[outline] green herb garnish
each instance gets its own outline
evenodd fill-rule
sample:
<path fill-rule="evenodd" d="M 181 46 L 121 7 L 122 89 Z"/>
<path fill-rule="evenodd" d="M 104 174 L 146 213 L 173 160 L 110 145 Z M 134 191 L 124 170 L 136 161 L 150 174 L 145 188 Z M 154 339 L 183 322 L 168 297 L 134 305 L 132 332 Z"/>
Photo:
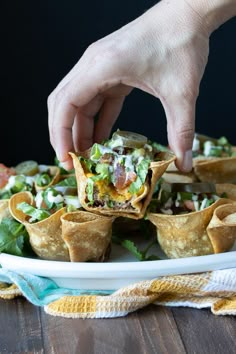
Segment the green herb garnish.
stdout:
<path fill-rule="evenodd" d="M 24 226 L 24 225 L 20 223 L 13 219 L 8 218 L 4 218 L 0 225 L 0 252 L 8 253 L 9 254 L 19 256 L 24 256 L 32 254 L 32 250 L 29 243 L 29 237 L 27 231 Z"/>

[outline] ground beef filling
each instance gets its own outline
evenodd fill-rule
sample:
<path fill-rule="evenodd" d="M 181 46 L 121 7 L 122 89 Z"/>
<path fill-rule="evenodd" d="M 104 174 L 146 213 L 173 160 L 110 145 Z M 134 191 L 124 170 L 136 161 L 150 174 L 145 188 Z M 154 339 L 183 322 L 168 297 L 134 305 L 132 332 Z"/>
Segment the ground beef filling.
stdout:
<path fill-rule="evenodd" d="M 101 207 L 109 209 L 111 208 L 114 210 L 134 210 L 134 208 L 131 204 L 131 202 L 130 200 L 126 200 L 122 202 L 117 201 L 113 199 L 111 199 L 111 196 L 107 194 L 102 196 L 102 200 L 99 196 L 99 191 L 97 187 L 95 186 L 94 185 L 93 196 L 93 201 L 94 199 L 93 206 L 96 207 Z M 89 203 L 88 199 L 86 202 Z"/>

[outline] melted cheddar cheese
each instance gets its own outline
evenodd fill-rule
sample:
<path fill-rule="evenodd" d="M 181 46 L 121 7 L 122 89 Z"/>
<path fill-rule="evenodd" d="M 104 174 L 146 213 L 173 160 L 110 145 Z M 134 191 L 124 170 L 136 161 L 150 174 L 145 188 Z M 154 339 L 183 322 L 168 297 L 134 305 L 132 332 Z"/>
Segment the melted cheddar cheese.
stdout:
<path fill-rule="evenodd" d="M 117 190 L 111 183 L 107 185 L 105 180 L 95 181 L 95 185 L 98 190 L 98 200 L 102 200 L 107 199 L 103 197 L 105 196 L 109 196 L 109 199 L 117 202 L 120 203 L 130 200 L 131 200 L 133 195 L 128 191 L 129 187 L 129 186 L 123 189 Z M 144 186 L 142 186 L 137 194 L 138 195 L 142 194 L 144 190 Z M 88 178 L 93 176 L 95 175 L 91 173 L 87 173 L 86 176 Z"/>

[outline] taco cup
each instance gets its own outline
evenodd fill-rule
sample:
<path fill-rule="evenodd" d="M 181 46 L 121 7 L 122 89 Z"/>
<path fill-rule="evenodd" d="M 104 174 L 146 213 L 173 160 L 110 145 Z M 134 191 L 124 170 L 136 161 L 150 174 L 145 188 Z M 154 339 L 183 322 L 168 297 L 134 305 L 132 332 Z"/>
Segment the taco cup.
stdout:
<path fill-rule="evenodd" d="M 11 171 L 6 174 L 5 170 L 4 172 L 5 174 L 4 185 L 1 184 L 0 193 L 0 199 L 8 199 L 16 193 L 24 191 L 29 191 L 33 193 L 43 190 L 47 189 L 49 187 L 58 183 L 60 179 L 60 171 L 59 167 L 55 166 L 41 165 L 34 161 L 28 160 L 20 163 L 14 168 L 5 168 L 6 171 Z M 1 175 L 4 173 L 0 171 Z"/>
<path fill-rule="evenodd" d="M 61 217 L 62 227 L 62 237 L 68 248 L 71 262 L 97 261 L 97 262 L 106 260 L 108 258 L 110 249 L 111 242 L 113 217 L 99 215 L 84 211 L 77 211 L 65 214 Z"/>
<path fill-rule="evenodd" d="M 207 193 L 207 197 L 200 196 L 198 201 L 195 192 L 192 201 L 185 191 L 182 196 L 176 197 L 170 194 L 171 202 L 168 198 L 168 193 L 166 194 L 164 203 L 160 203 L 155 213 L 154 210 L 148 211 L 147 218 L 157 227 L 157 238 L 160 245 L 165 254 L 170 258 L 178 258 L 205 255 L 228 251 L 233 246 L 232 236 L 229 236 L 230 232 L 226 234 L 223 233 L 223 229 L 218 228 L 218 235 L 214 237 L 212 235 L 214 231 L 211 223 L 213 216 L 217 211 L 219 206 L 230 205 L 234 205 L 232 200 L 228 198 L 222 198 L 212 193 Z M 194 204 L 198 206 L 197 210 L 193 209 Z M 176 214 L 179 207 L 179 214 Z M 176 196 L 181 193 L 179 191 Z"/>
<path fill-rule="evenodd" d="M 104 145 L 98 144 L 94 144 L 90 150 L 78 154 L 70 153 L 72 157 L 78 185 L 78 194 L 81 205 L 85 210 L 99 214 L 120 216 L 138 219 L 143 217 L 153 194 L 157 180 L 161 177 L 170 163 L 175 160 L 175 156 L 169 152 L 155 150 L 147 141 L 147 138 L 137 134 L 128 132 L 118 131 Z"/>
<path fill-rule="evenodd" d="M 218 139 L 211 138 L 200 134 L 196 134 L 194 139 L 193 148 L 193 166 L 194 172 L 199 181 L 205 182 L 206 181 L 210 181 L 213 183 L 236 183 L 236 147 L 232 146 L 224 136 Z"/>
<path fill-rule="evenodd" d="M 44 165 L 40 165 L 38 166 L 39 170 L 38 173 L 35 177 L 35 187 L 36 191 L 44 190 L 49 187 L 57 184 L 60 180 L 60 168 L 57 166 Z"/>
<path fill-rule="evenodd" d="M 57 211 L 43 220 L 32 223 L 30 220 L 31 217 L 18 208 L 18 204 L 25 203 L 34 207 L 35 205 L 35 201 L 33 195 L 29 192 L 21 192 L 14 195 L 10 198 L 9 205 L 10 212 L 13 218 L 14 218 L 25 226 L 27 231 L 29 235 L 29 239 L 31 246 L 33 250 L 39 258 L 50 260 L 70 261 L 69 254 L 66 244 L 62 238 L 61 225 L 61 217 L 65 212 L 67 208 L 62 208 Z"/>
<path fill-rule="evenodd" d="M 227 251 L 232 248 L 236 240 L 236 203 L 224 205 L 217 207 L 214 211 L 213 216 L 207 228 L 208 235 L 211 241 L 213 247 L 214 253 L 218 253 Z"/>
<path fill-rule="evenodd" d="M 34 252 L 42 259 L 68 261 L 78 262 L 91 260 L 102 261 L 108 256 L 111 240 L 111 229 L 113 218 L 92 214 L 78 210 L 80 206 L 77 195 L 74 194 L 77 189 L 74 185 L 75 181 L 71 176 L 58 184 L 43 191 L 38 192 L 35 197 L 29 192 L 21 192 L 11 197 L 10 202 L 10 210 L 13 217 L 25 226 L 29 235 L 30 243 Z"/>

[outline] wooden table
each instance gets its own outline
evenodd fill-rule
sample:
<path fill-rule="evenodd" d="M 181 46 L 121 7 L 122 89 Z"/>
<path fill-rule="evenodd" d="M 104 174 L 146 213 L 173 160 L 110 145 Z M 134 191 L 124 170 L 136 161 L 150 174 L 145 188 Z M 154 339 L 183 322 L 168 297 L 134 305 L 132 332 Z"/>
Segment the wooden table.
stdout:
<path fill-rule="evenodd" d="M 156 354 L 160 353 L 175 354 L 184 353 L 207 354 L 236 353 L 236 318 L 232 316 L 213 316 L 209 310 L 199 310 L 187 308 L 169 308 L 152 305 L 146 308 L 122 318 L 110 319 L 66 319 L 59 317 L 54 317 L 46 314 L 43 309 L 33 306 L 23 298 L 20 297 L 14 300 L 0 300 L 0 353 L 15 354 L 31 353 L 80 354 L 132 354 Z"/>

